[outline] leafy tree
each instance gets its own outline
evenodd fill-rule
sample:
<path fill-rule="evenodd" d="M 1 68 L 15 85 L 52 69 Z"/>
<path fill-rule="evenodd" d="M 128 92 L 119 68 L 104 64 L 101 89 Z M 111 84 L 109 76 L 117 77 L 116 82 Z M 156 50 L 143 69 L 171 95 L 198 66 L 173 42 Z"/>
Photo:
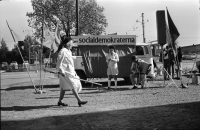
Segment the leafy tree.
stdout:
<path fill-rule="evenodd" d="M 1 43 L 1 45 L 0 49 L 4 49 L 4 50 L 8 51 L 8 48 L 6 43 L 4 39 L 2 38 Z"/>
<path fill-rule="evenodd" d="M 53 16 L 56 16 L 61 21 L 62 25 L 60 25 L 60 28 L 66 32 L 69 33 L 70 31 L 71 35 L 75 35 L 76 27 L 76 1 L 74 0 L 49 0 L 44 3 L 43 1 L 39 0 L 31 0 L 33 8 L 33 12 L 28 12 L 27 15 L 29 17 L 28 22 L 30 27 L 32 27 L 36 30 L 34 34 L 37 38 L 41 38 L 42 31 L 42 26 L 43 16 L 45 17 L 45 21 L 51 31 L 55 31 L 56 21 Z M 107 27 L 107 22 L 106 18 L 103 13 L 104 9 L 104 8 L 98 5 L 96 1 L 97 0 L 79 0 L 79 34 L 83 34 L 99 35 L 103 33 L 105 30 L 106 25 Z"/>
<path fill-rule="evenodd" d="M 9 63 L 13 62 L 11 61 L 16 61 L 18 63 L 22 63 L 22 62 L 19 51 L 18 50 L 17 46 L 13 46 L 15 47 L 11 50 L 10 58 L 9 56 L 10 62 Z"/>
<path fill-rule="evenodd" d="M 1 42 L 0 51 L 0 63 L 9 61 L 7 60 L 7 56 L 6 56 L 8 52 L 8 48 L 6 43 L 4 39 L 2 38 Z"/>

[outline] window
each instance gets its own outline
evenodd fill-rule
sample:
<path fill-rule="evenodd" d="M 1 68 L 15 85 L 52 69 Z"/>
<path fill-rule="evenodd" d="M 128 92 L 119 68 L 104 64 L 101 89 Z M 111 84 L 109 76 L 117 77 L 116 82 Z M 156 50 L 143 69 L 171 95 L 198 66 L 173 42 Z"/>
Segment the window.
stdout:
<path fill-rule="evenodd" d="M 81 56 L 81 52 L 79 48 L 78 47 L 74 47 L 70 50 L 72 51 L 72 55 L 75 56 Z"/>
<path fill-rule="evenodd" d="M 149 53 L 147 46 L 144 46 L 145 52 L 146 54 L 150 54 Z"/>
<path fill-rule="evenodd" d="M 136 46 L 136 55 L 144 55 L 144 52 L 142 46 Z"/>

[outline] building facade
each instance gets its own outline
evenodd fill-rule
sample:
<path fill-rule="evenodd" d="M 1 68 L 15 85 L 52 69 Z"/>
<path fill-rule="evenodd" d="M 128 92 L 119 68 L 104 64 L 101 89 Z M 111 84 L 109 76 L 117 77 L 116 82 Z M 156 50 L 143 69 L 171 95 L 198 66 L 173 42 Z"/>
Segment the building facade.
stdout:
<path fill-rule="evenodd" d="M 200 44 L 195 44 L 197 45 L 192 44 L 194 45 L 186 46 L 181 47 L 182 49 L 183 54 L 194 54 L 192 53 L 200 54 Z"/>

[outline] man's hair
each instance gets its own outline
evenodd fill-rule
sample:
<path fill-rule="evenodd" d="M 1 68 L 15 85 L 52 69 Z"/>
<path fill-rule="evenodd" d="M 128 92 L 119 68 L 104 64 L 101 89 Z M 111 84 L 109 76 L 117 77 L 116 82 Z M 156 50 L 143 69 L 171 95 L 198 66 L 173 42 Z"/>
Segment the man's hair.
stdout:
<path fill-rule="evenodd" d="M 131 59 L 133 60 L 131 61 L 136 61 L 138 59 L 136 55 L 133 55 Z"/>
<path fill-rule="evenodd" d="M 116 52 L 115 47 L 113 45 L 109 45 L 108 48 L 110 49 L 114 49 L 114 52 Z"/>

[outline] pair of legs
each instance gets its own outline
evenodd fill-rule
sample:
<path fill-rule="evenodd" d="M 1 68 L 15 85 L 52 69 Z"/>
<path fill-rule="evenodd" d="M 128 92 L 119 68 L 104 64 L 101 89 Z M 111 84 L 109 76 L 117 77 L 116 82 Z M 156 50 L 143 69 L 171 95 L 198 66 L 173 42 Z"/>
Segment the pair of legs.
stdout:
<path fill-rule="evenodd" d="M 111 82 L 112 76 L 114 78 L 115 86 L 116 88 L 117 86 L 117 75 L 108 75 L 108 88 L 112 87 L 111 86 Z"/>
<path fill-rule="evenodd" d="M 87 103 L 87 101 L 82 101 L 80 97 L 79 96 L 78 92 L 74 89 L 72 89 L 72 91 L 78 102 L 79 107 L 80 106 L 83 105 Z M 62 103 L 62 101 L 64 97 L 65 93 L 65 90 L 61 89 L 60 91 L 60 95 L 58 103 L 59 106 L 59 104 L 63 106 L 67 106 L 67 104 Z"/>
<path fill-rule="evenodd" d="M 141 80 L 141 88 L 144 88 L 146 79 L 146 75 L 144 74 L 132 73 L 134 74 L 130 74 L 130 79 L 132 83 L 132 85 L 135 87 Z"/>
<path fill-rule="evenodd" d="M 169 74 L 171 73 L 169 73 L 170 72 L 170 65 L 169 65 L 169 62 L 168 59 L 164 59 L 164 68 L 166 71 L 163 71 L 164 72 L 164 79 L 166 80 L 166 79 L 169 79 L 167 72 L 168 72 Z M 166 71 L 168 71 L 166 72 Z"/>
<path fill-rule="evenodd" d="M 59 100 L 58 102 L 62 102 L 63 99 L 65 94 L 65 90 L 61 89 L 60 91 L 60 95 Z M 78 102 L 81 102 L 81 99 L 78 94 L 76 90 L 72 89 L 72 91 L 76 98 Z"/>
<path fill-rule="evenodd" d="M 182 63 L 180 62 L 178 62 L 178 65 L 176 71 L 177 75 L 177 79 L 178 77 L 179 79 L 182 74 Z"/>
<path fill-rule="evenodd" d="M 172 62 L 169 63 L 170 67 L 168 72 L 170 76 L 171 75 L 173 79 L 174 77 L 174 63 Z"/>

